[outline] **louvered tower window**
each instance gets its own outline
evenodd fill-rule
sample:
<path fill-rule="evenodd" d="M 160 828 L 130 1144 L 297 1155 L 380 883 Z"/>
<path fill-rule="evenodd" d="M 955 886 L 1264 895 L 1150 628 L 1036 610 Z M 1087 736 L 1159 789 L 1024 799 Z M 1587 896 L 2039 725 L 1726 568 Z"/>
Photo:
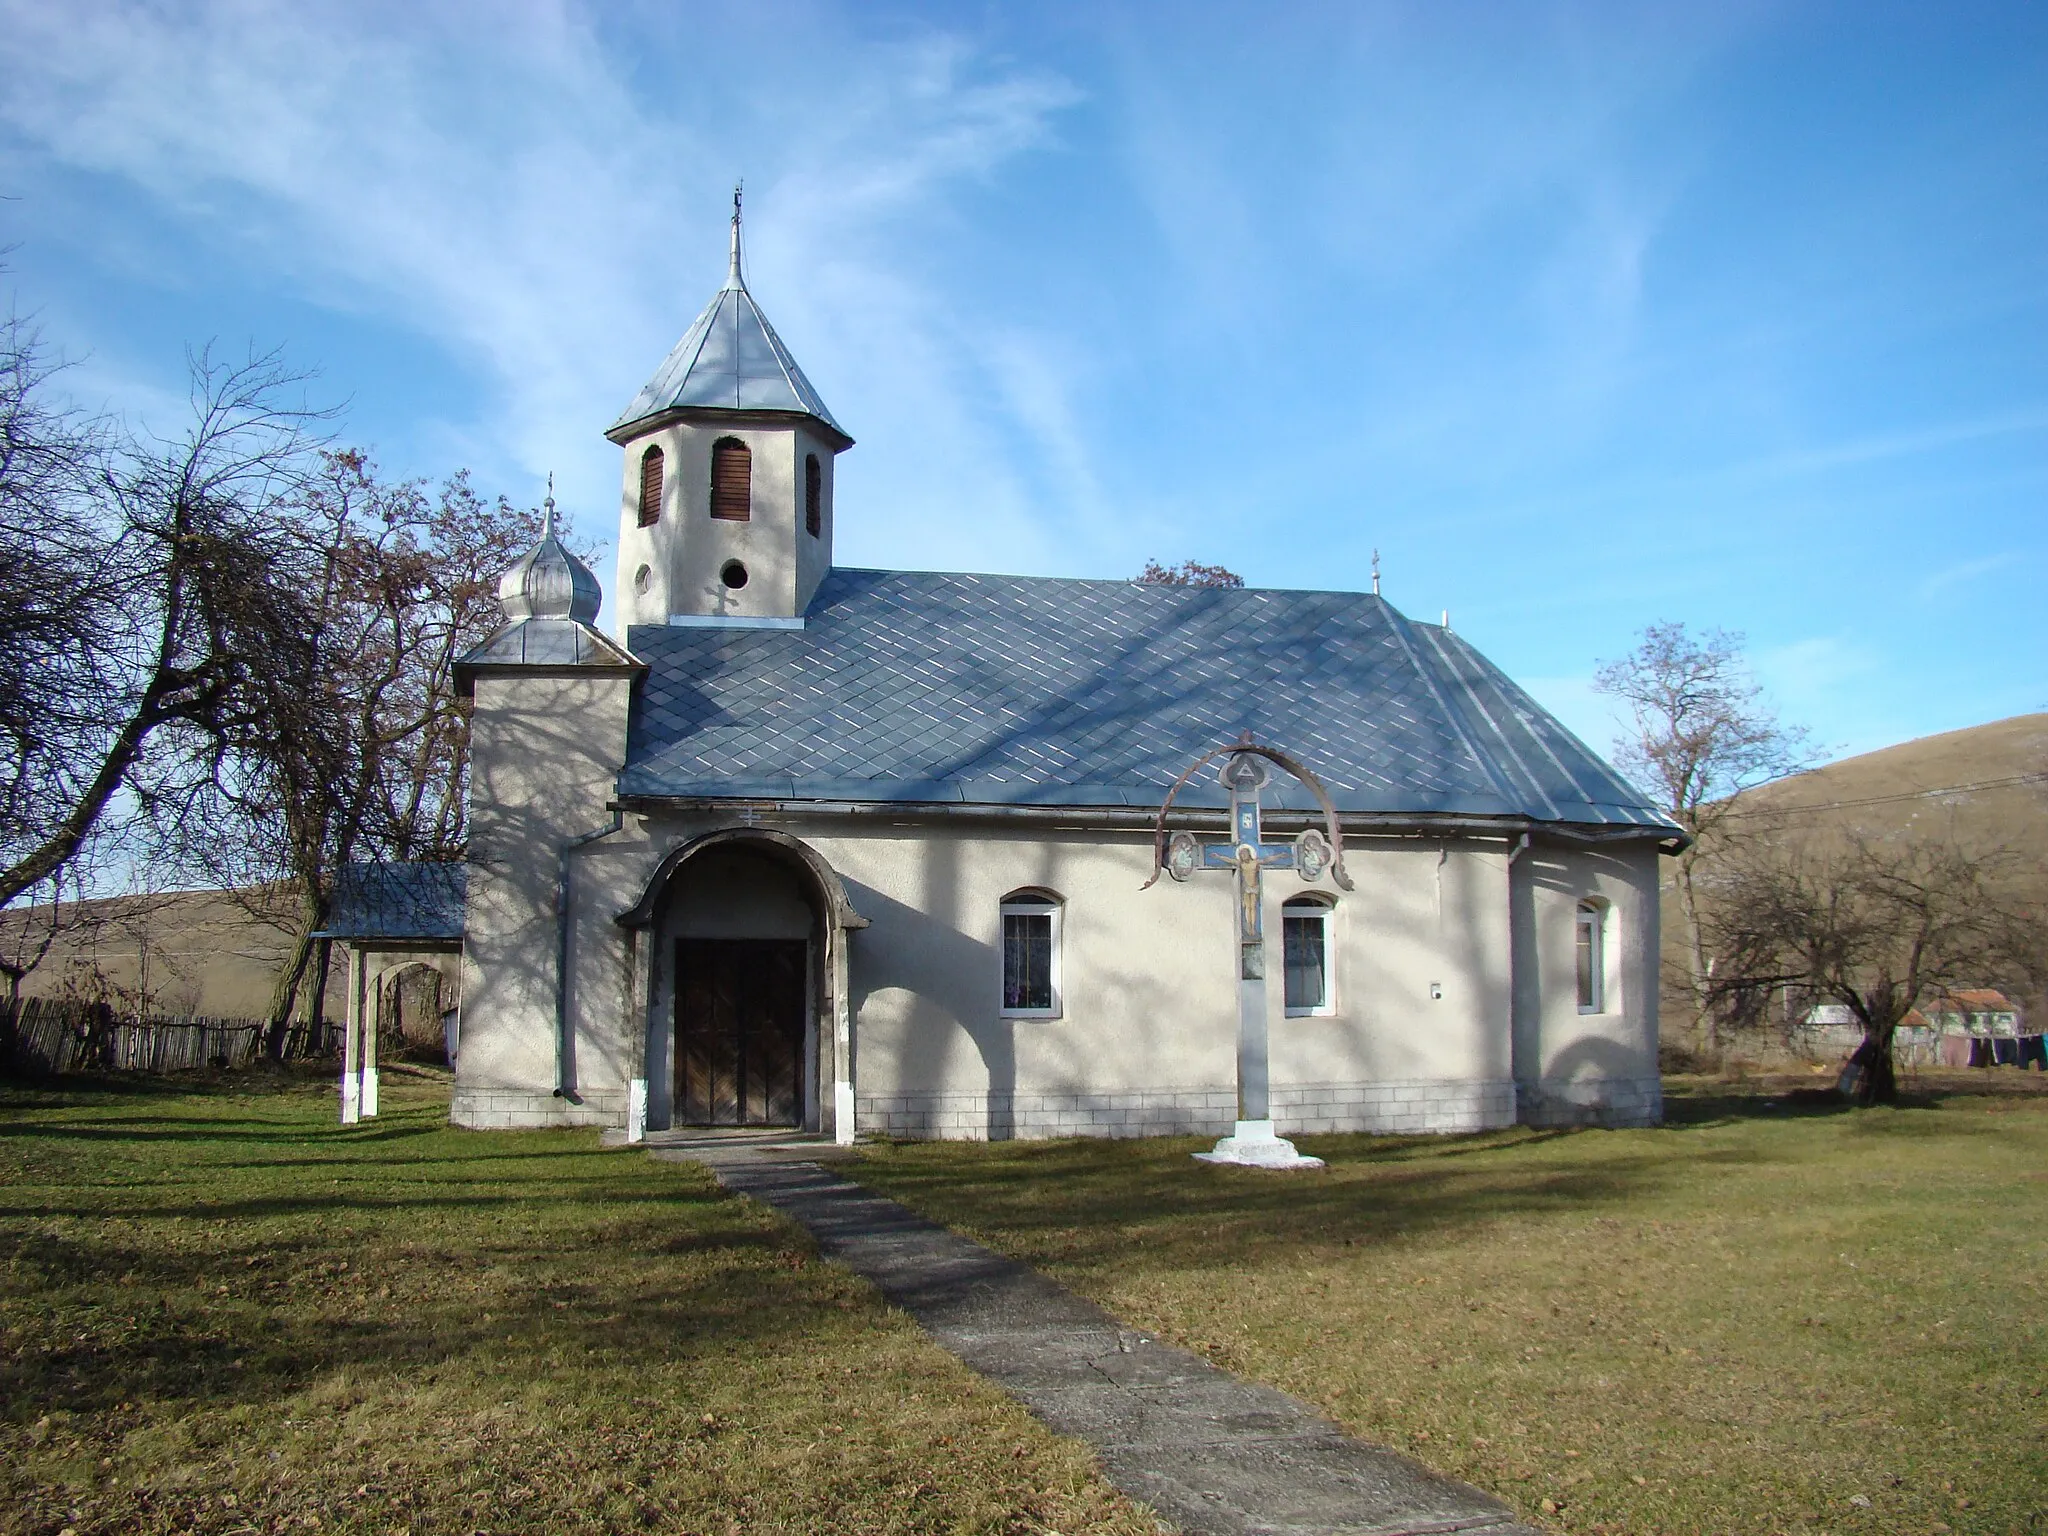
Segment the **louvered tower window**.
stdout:
<path fill-rule="evenodd" d="M 644 453 L 641 465 L 638 525 L 642 527 L 652 526 L 659 521 L 664 477 L 664 455 L 660 447 L 651 447 Z"/>
<path fill-rule="evenodd" d="M 805 523 L 807 532 L 814 537 L 821 536 L 822 473 L 819 458 L 814 454 L 806 455 L 805 500 Z"/>
<path fill-rule="evenodd" d="M 750 520 L 751 480 L 751 453 L 747 445 L 735 438 L 723 438 L 714 443 L 712 460 L 711 517 L 722 520 L 745 521 Z"/>

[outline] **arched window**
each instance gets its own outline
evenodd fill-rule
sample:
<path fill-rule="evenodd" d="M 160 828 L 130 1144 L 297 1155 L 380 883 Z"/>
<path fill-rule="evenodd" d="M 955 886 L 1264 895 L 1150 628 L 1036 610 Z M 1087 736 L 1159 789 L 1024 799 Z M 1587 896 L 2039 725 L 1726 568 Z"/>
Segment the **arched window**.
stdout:
<path fill-rule="evenodd" d="M 809 453 L 806 457 L 805 474 L 805 524 L 807 532 L 814 537 L 820 536 L 822 521 L 822 469 L 817 455 Z"/>
<path fill-rule="evenodd" d="M 1575 932 L 1575 971 L 1577 1007 L 1580 1013 L 1595 1014 L 1606 1011 L 1607 933 L 1606 910 L 1601 902 L 1588 900 L 1578 903 Z"/>
<path fill-rule="evenodd" d="M 751 453 L 746 444 L 735 438 L 720 438 L 713 446 L 710 516 L 717 519 L 747 522 L 750 518 L 751 488 Z"/>
<path fill-rule="evenodd" d="M 647 527 L 655 524 L 659 521 L 664 483 L 664 454 L 659 446 L 647 448 L 641 460 L 638 514 L 638 526 Z"/>
<path fill-rule="evenodd" d="M 1328 1016 L 1334 1013 L 1333 947 L 1331 928 L 1334 908 L 1326 898 L 1312 895 L 1288 899 L 1283 908 L 1284 1012 L 1289 1016 Z"/>
<path fill-rule="evenodd" d="M 1062 906 L 1057 897 L 1041 890 L 1020 890 L 1002 898 L 1000 912 L 1003 982 L 1001 1013 L 1003 1017 L 1058 1017 L 1061 1010 L 1060 969 Z"/>

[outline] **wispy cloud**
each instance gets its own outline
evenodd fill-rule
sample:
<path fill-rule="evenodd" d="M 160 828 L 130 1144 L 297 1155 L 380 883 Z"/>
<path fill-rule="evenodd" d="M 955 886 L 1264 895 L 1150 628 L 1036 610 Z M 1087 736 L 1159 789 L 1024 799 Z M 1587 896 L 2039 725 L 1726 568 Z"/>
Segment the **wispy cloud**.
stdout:
<path fill-rule="evenodd" d="M 448 401 L 442 434 L 510 460 L 530 476 L 564 465 L 605 533 L 617 465 L 596 434 L 719 281 L 725 178 L 749 170 L 759 233 L 750 264 L 784 331 L 805 336 L 804 362 L 833 399 L 886 400 L 971 443 L 974 423 L 948 415 L 948 380 L 969 366 L 944 306 L 918 293 L 916 267 L 899 260 L 904 236 L 951 181 L 977 178 L 1041 141 L 1074 90 L 1043 70 L 991 67 L 959 39 L 932 31 L 867 43 L 830 24 L 779 27 L 780 60 L 800 88 L 764 105 L 635 84 L 629 52 L 607 48 L 593 13 L 555 4 L 378 10 L 369 25 L 359 7 L 232 0 L 176 12 L 138 3 L 84 10 L 14 0 L 0 7 L 0 55 L 10 82 L 0 115 L 57 161 L 126 180 L 199 232 L 258 247 L 316 303 L 389 319 L 444 346 L 480 380 L 482 398 Z M 699 57 L 747 45 L 705 18 Z"/>
<path fill-rule="evenodd" d="M 2018 563 L 2020 556 L 2008 551 L 1954 563 L 1927 575 L 1918 585 L 1917 595 L 1922 604 L 1946 599 L 1952 594 L 1977 582 L 1982 578 Z"/>
<path fill-rule="evenodd" d="M 2006 436 L 2048 432 L 2048 404 L 2006 411 L 1974 419 L 1918 426 L 1860 437 L 1841 442 L 1807 447 L 1729 467 L 1730 476 L 1763 477 L 1790 477 L 1941 452 L 1951 448 Z"/>

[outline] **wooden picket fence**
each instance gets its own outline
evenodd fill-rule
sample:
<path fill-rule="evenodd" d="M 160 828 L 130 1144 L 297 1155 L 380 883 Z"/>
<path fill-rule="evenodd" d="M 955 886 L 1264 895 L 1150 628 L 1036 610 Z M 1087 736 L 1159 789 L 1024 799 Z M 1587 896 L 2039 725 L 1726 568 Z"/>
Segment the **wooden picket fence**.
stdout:
<path fill-rule="evenodd" d="M 188 1016 L 122 1019 L 103 1004 L 29 998 L 12 1007 L 0 1002 L 0 1064 L 13 1072 L 41 1075 L 86 1071 L 159 1073 L 206 1068 L 229 1069 L 245 1066 L 261 1055 L 265 1026 L 261 1020 Z M 333 1049 L 334 1027 L 294 1023 L 286 1034 L 284 1055 L 290 1059 L 327 1054 Z"/>

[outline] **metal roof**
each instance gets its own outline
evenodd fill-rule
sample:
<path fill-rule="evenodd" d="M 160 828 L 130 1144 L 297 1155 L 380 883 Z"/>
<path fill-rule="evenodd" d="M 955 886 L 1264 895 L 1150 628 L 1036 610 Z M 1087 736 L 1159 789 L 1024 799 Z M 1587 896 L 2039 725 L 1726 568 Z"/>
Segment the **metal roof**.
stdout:
<path fill-rule="evenodd" d="M 1411 622 L 1379 597 L 1353 593 L 1181 587 L 1113 582 L 837 568 L 824 579 L 799 631 L 635 626 L 627 642 L 649 669 L 637 697 L 619 793 L 626 796 L 1153 808 L 1192 757 L 1246 730 L 1303 758 L 1344 811 L 1495 816 L 1680 835 L 1649 801 L 1460 637 L 1441 627 Z M 1193 804 L 1222 804 L 1221 785 L 1189 785 Z M 1289 786 L 1274 797 L 1280 805 L 1310 808 L 1308 795 Z"/>
<path fill-rule="evenodd" d="M 798 413 L 814 417 L 851 442 L 747 291 L 741 272 L 739 219 L 734 215 L 729 278 L 654 374 L 607 432 L 614 437 L 629 426 L 676 409 L 691 407 Z"/>
<path fill-rule="evenodd" d="M 459 941 L 464 936 L 467 868 L 464 863 L 393 862 L 352 862 L 337 877 L 328 926 L 316 936 L 348 940 Z"/>
<path fill-rule="evenodd" d="M 456 662 L 459 687 L 463 676 L 479 668 L 500 666 L 601 667 L 636 667 L 635 658 L 591 625 L 572 619 L 530 618 L 515 621 L 497 630 Z"/>

